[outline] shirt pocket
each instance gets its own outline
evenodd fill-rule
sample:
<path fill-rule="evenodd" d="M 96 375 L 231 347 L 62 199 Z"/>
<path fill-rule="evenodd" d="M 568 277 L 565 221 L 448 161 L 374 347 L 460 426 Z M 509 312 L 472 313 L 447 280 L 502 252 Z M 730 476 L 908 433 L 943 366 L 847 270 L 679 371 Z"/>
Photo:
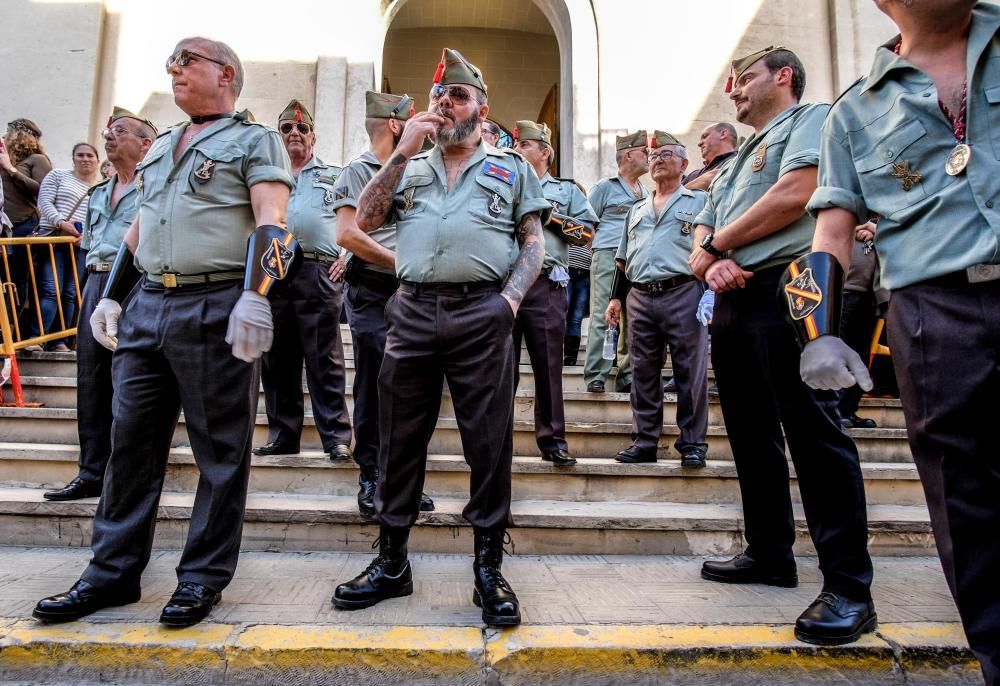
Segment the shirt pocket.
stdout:
<path fill-rule="evenodd" d="M 926 195 L 924 175 L 914 165 L 925 160 L 920 150 L 916 149 L 915 144 L 926 135 L 926 130 L 919 120 L 911 119 L 905 123 L 886 132 L 881 137 L 871 136 L 871 131 L 861 130 L 857 144 L 862 143 L 861 136 L 874 138 L 878 141 L 854 158 L 862 193 L 871 210 L 883 216 L 890 216 L 923 200 Z M 852 140 L 852 149 L 856 147 Z"/>
<path fill-rule="evenodd" d="M 1000 160 L 1000 85 L 984 89 L 986 99 L 989 104 L 988 111 L 988 122 L 993 150 L 996 159 Z"/>
<path fill-rule="evenodd" d="M 772 185 L 777 182 L 781 164 L 781 159 L 786 146 L 786 134 L 778 138 L 759 144 L 743 163 L 745 167 L 738 182 L 736 187 L 756 187 L 762 184 Z"/>
<path fill-rule="evenodd" d="M 476 176 L 478 188 L 474 189 L 473 196 L 470 200 L 470 211 L 475 217 L 488 224 L 506 223 L 513 224 L 513 188 L 509 185 L 498 179 L 480 174 Z"/>
<path fill-rule="evenodd" d="M 243 156 L 241 152 L 230 147 L 214 146 L 197 146 L 192 151 L 193 158 L 187 176 L 189 193 L 197 197 L 215 200 L 224 200 L 225 189 L 231 189 L 242 184 L 245 186 L 243 170 Z"/>
<path fill-rule="evenodd" d="M 421 190 L 431 184 L 435 178 L 431 175 L 415 174 L 403 177 L 394 199 L 395 215 L 401 219 L 406 219 L 421 213 L 427 208 L 429 199 L 426 192 Z"/>
<path fill-rule="evenodd" d="M 680 209 L 675 209 L 672 213 L 672 217 L 675 223 L 671 237 L 674 243 L 690 247 L 693 232 L 695 224 L 696 213 L 690 210 Z"/>

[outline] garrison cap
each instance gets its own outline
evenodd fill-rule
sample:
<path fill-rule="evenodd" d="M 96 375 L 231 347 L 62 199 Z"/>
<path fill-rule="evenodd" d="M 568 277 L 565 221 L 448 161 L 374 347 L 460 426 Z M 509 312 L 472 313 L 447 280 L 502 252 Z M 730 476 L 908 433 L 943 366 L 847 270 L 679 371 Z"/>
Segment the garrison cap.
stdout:
<path fill-rule="evenodd" d="M 300 122 L 313 126 L 314 122 L 312 115 L 300 100 L 292 99 L 278 117 L 278 121 L 283 121 L 288 120 Z"/>
<path fill-rule="evenodd" d="M 733 61 L 731 67 L 731 72 L 727 82 L 725 93 L 731 92 L 735 81 L 741 76 L 743 72 L 755 63 L 769 54 L 779 51 L 788 51 L 788 49 L 781 45 L 777 46 L 770 46 L 739 59 Z"/>
<path fill-rule="evenodd" d="M 158 135 L 158 129 L 150 120 L 142 117 L 126 109 L 116 106 L 115 106 L 112 113 L 107 122 L 106 126 L 110 127 L 113 122 L 123 118 L 128 118 L 136 120 L 145 124 L 152 129 L 155 137 Z"/>
<path fill-rule="evenodd" d="M 461 53 L 456 50 L 444 48 L 441 59 L 434 74 L 433 85 L 441 85 L 462 84 L 476 87 L 487 93 L 487 88 L 481 72 L 478 68 L 467 61 Z"/>
<path fill-rule="evenodd" d="M 626 150 L 641 147 L 646 147 L 647 141 L 647 132 L 644 130 L 640 130 L 621 136 L 616 136 L 616 151 Z"/>
<path fill-rule="evenodd" d="M 42 130 L 31 120 L 26 118 L 17 118 L 8 123 L 8 128 L 21 129 L 31 133 L 37 137 L 42 137 Z"/>
<path fill-rule="evenodd" d="M 669 133 L 658 130 L 655 130 L 649 140 L 648 148 L 653 149 L 668 145 L 674 145 L 684 147 L 682 143 L 675 137 Z"/>
<path fill-rule="evenodd" d="M 407 95 L 397 95 L 370 91 L 366 91 L 365 97 L 366 101 L 366 118 L 391 119 L 406 121 L 415 114 L 412 98 Z"/>
<path fill-rule="evenodd" d="M 543 123 L 540 124 L 530 120 L 520 120 L 516 122 L 513 134 L 515 140 L 537 140 L 551 147 L 551 133 L 549 127 Z"/>

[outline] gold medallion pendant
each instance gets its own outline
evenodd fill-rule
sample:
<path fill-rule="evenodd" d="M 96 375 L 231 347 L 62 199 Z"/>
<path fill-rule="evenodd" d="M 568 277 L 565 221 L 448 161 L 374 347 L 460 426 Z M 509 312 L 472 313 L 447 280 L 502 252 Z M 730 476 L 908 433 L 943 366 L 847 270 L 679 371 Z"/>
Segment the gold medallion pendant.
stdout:
<path fill-rule="evenodd" d="M 968 144 L 959 142 L 951 152 L 948 157 L 945 168 L 947 175 L 956 176 L 962 173 L 968 165 L 972 153 L 971 148 Z"/>

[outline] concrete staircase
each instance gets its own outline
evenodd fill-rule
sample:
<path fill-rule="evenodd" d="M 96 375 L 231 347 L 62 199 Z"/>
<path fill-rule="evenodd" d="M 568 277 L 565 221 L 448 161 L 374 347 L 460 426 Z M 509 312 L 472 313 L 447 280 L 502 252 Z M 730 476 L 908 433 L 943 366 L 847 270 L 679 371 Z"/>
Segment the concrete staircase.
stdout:
<path fill-rule="evenodd" d="M 513 532 L 518 552 L 533 554 L 650 554 L 725 555 L 742 549 L 742 518 L 736 474 L 717 398 L 710 401 L 709 466 L 702 470 L 681 469 L 671 445 L 679 430 L 675 425 L 676 397 L 667 395 L 659 463 L 627 466 L 613 462 L 614 453 L 629 444 L 631 417 L 627 393 L 587 394 L 580 367 L 568 367 L 563 374 L 570 450 L 581 461 L 572 468 L 557 468 L 539 459 L 533 436 L 533 374 L 523 354 L 520 387 L 515 402 L 514 513 L 518 528 Z M 41 491 L 63 484 L 77 473 L 75 355 L 39 352 L 18 358 L 26 397 L 45 406 L 31 409 L 0 408 L 0 545 L 87 546 L 97 499 L 66 503 L 44 502 Z M 331 464 L 322 453 L 312 417 L 307 415 L 300 455 L 254 459 L 243 544 L 245 549 L 277 551 L 320 550 L 365 551 L 377 535 L 377 527 L 356 510 L 357 467 Z M 878 420 L 879 429 L 851 431 L 859 446 L 868 498 L 872 553 L 880 555 L 933 555 L 933 542 L 919 481 L 907 445 L 901 408 L 897 400 L 864 399 L 860 413 Z M 437 511 L 422 516 L 411 540 L 412 550 L 435 553 L 466 552 L 471 549 L 471 530 L 460 515 L 468 493 L 468 476 L 450 395 L 446 389 L 432 444 L 425 489 L 437 502 Z M 157 546 L 180 547 L 183 543 L 198 473 L 188 444 L 183 415 L 173 443 L 157 533 Z M 349 330 L 344 327 L 349 403 L 354 370 Z M 265 443 L 267 428 L 261 399 L 253 444 Z M 804 522 L 798 511 L 799 551 L 812 552 Z"/>

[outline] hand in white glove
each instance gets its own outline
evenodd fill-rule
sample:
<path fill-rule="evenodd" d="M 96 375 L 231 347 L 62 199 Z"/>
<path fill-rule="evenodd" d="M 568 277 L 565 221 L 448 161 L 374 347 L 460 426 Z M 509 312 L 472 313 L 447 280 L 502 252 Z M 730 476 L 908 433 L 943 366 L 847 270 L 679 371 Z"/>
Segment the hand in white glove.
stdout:
<path fill-rule="evenodd" d="M 709 289 L 705 291 L 696 309 L 696 319 L 704 326 L 708 326 L 712 321 L 715 299 L 715 295 L 714 291 Z"/>
<path fill-rule="evenodd" d="M 808 343 L 803 350 L 800 359 L 800 374 L 803 381 L 811 388 L 825 390 L 838 390 L 852 387 L 856 383 L 865 391 L 872 390 L 873 383 L 867 368 L 857 353 L 839 338 L 831 335 L 826 335 Z"/>
<path fill-rule="evenodd" d="M 121 304 L 111 298 L 102 298 L 96 306 L 89 320 L 93 338 L 104 347 L 112 351 L 116 350 L 118 343 L 117 337 L 119 320 L 122 310 Z"/>
<path fill-rule="evenodd" d="M 246 362 L 252 362 L 270 349 L 273 338 L 273 324 L 271 306 L 266 298 L 255 292 L 247 290 L 243 292 L 230 314 L 227 333 L 225 339 L 232 347 L 233 356 Z"/>

